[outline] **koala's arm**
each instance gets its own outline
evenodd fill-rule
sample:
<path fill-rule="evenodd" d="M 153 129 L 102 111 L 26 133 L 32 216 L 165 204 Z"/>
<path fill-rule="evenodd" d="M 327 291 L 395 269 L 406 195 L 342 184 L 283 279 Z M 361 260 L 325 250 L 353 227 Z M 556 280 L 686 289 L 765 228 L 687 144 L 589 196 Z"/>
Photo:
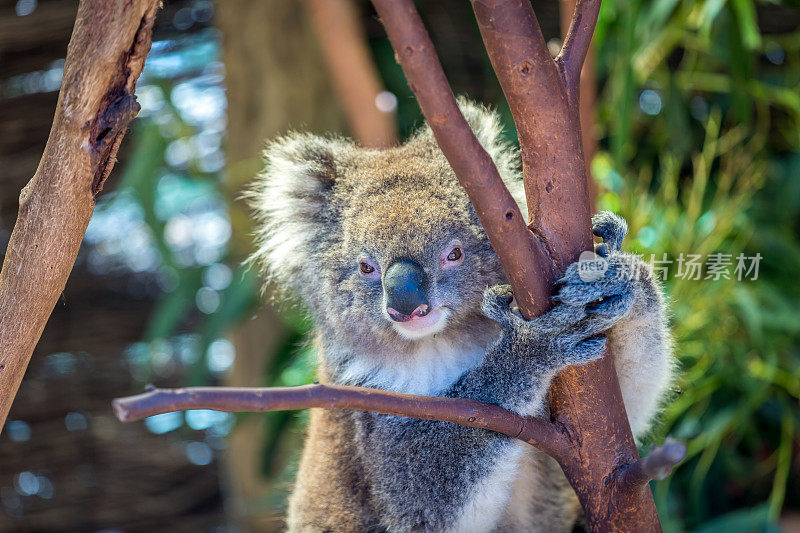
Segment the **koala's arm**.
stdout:
<path fill-rule="evenodd" d="M 499 513 L 507 496 L 522 447 L 502 434 L 445 422 L 420 420 L 368 413 L 358 413 L 360 429 L 357 433 L 373 499 L 378 506 L 383 526 L 391 530 L 457 530 L 476 526 L 458 520 L 488 519 L 487 527 L 499 517 L 486 516 L 494 510 Z M 603 304 L 591 308 L 557 305 L 551 312 L 531 321 L 526 321 L 510 307 L 512 297 L 508 287 L 492 287 L 485 295 L 484 312 L 503 326 L 502 336 L 490 349 L 479 366 L 463 375 L 454 385 L 439 395 L 473 399 L 494 404 L 526 414 L 538 413 L 551 378 L 565 366 L 589 362 L 602 355 L 606 341 L 602 333 L 614 323 L 620 311 L 619 306 Z"/>

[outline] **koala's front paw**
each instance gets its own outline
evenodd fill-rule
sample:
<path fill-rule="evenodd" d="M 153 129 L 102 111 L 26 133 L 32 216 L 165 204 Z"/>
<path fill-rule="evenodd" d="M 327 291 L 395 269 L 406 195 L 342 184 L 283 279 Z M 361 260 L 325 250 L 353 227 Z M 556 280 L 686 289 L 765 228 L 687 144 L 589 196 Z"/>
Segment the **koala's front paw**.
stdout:
<path fill-rule="evenodd" d="M 609 211 L 602 211 L 592 217 L 592 228 L 593 234 L 603 239 L 603 243 L 596 246 L 595 250 L 597 254 L 606 257 L 612 252 L 617 252 L 621 250 L 622 242 L 628 230 L 627 222 L 622 218 L 615 214 Z"/>
<path fill-rule="evenodd" d="M 482 310 L 484 314 L 505 328 L 512 327 L 517 318 L 521 319 L 522 317 L 512 310 L 511 305 L 513 301 L 513 295 L 511 286 L 506 284 L 489 287 L 484 291 L 484 296 L 482 306 Z"/>
<path fill-rule="evenodd" d="M 557 293 L 552 300 L 574 306 L 589 306 L 596 311 L 618 319 L 628 314 L 636 302 L 647 298 L 654 299 L 659 292 L 648 265 L 638 257 L 620 252 L 620 248 L 627 229 L 627 224 L 624 219 L 606 211 L 593 216 L 593 233 L 603 238 L 603 243 L 596 246 L 595 251 L 599 256 L 589 261 L 580 261 L 570 265 L 562 278 L 556 282 Z"/>
<path fill-rule="evenodd" d="M 634 289 L 639 277 L 647 273 L 643 270 L 639 271 L 642 266 L 632 261 L 630 256 L 614 253 L 605 258 L 596 259 L 604 270 L 598 271 L 597 267 L 587 269 L 584 262 L 576 262 L 568 267 L 563 277 L 557 281 L 555 285 L 557 292 L 551 299 L 552 301 L 578 307 L 586 307 L 589 311 L 619 318 L 625 315 L 631 309 L 634 299 Z"/>
<path fill-rule="evenodd" d="M 527 321 L 511 305 L 513 298 L 510 285 L 497 285 L 486 290 L 482 307 L 485 314 L 503 327 L 503 338 L 508 344 L 511 358 L 528 358 L 533 366 L 530 371 L 544 372 L 561 369 L 566 366 L 585 364 L 601 357 L 606 347 L 606 339 L 602 332 L 609 327 L 610 323 L 602 308 L 592 309 L 560 304 L 540 317 Z"/>

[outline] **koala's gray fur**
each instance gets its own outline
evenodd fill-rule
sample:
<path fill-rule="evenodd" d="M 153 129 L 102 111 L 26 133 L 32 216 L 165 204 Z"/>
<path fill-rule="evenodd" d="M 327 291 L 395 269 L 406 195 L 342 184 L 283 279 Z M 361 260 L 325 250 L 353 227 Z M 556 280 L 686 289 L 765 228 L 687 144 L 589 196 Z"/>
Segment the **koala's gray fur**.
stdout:
<path fill-rule="evenodd" d="M 626 228 L 623 220 L 607 212 L 595 217 L 594 231 L 605 240 L 596 250 L 609 262 L 604 276 L 585 283 L 573 264 L 558 285 L 556 306 L 543 316 L 527 322 L 511 307 L 512 296 L 499 262 L 465 194 L 427 126 L 405 144 L 385 151 L 363 150 L 347 140 L 292 133 L 271 143 L 266 152 L 267 168 L 251 194 L 259 222 L 257 258 L 280 283 L 294 289 L 305 302 L 315 321 L 321 380 L 335 383 L 375 387 L 401 392 L 468 398 L 496 404 L 523 414 L 547 415 L 544 400 L 551 378 L 563 367 L 600 358 L 607 344 L 612 348 L 629 419 L 636 436 L 646 433 L 671 376 L 671 349 L 660 288 L 643 262 L 619 251 Z M 532 447 L 493 432 L 451 424 L 368 413 L 314 411 L 287 522 L 291 531 L 570 531 L 579 512 L 576 500 L 556 462 Z M 381 269 L 398 258 L 413 258 L 429 272 L 431 300 L 442 312 L 441 330 L 421 338 L 411 338 L 387 316 L 382 279 L 364 279 L 359 273 L 359 261 L 366 257 Z M 516 152 L 501 141 L 498 116 L 483 108 L 461 100 L 462 111 L 525 212 Z M 446 271 L 441 254 L 455 238 L 463 251 L 463 263 Z"/>

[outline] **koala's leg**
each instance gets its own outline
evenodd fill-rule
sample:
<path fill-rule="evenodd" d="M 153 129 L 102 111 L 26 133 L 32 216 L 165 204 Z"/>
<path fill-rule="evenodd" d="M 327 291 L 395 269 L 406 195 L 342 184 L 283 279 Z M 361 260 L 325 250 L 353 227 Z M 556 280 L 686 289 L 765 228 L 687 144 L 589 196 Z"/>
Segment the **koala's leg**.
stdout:
<path fill-rule="evenodd" d="M 313 409 L 311 413 L 308 434 L 299 467 L 297 478 L 289 502 L 287 517 L 287 531 L 292 533 L 351 532 L 376 531 L 378 527 L 376 515 L 368 502 L 368 489 L 365 482 L 365 477 L 352 436 L 355 428 L 350 413 L 339 411 L 330 411 Z"/>
<path fill-rule="evenodd" d="M 557 299 L 571 305 L 588 305 L 601 298 L 612 301 L 605 304 L 618 307 L 622 317 L 608 333 L 609 348 L 615 359 L 615 364 L 630 424 L 635 436 L 639 437 L 646 433 L 670 382 L 673 364 L 671 341 L 662 290 L 649 265 L 636 257 L 619 251 L 627 226 L 624 220 L 608 212 L 595 215 L 593 231 L 605 241 L 596 247 L 596 252 L 607 260 L 608 267 L 603 276 L 593 281 L 582 281 L 577 264 L 571 265 L 560 282 Z"/>
<path fill-rule="evenodd" d="M 497 529 L 497 533 L 514 533 L 518 532 L 543 533 L 571 532 L 581 513 L 581 507 L 576 495 L 557 462 L 545 453 L 531 446 L 522 444 L 525 448 L 524 454 L 518 465 L 519 474 L 511 493 L 511 500 L 502 523 Z"/>
<path fill-rule="evenodd" d="M 493 432 L 445 422 L 421 420 L 368 413 L 353 414 L 359 422 L 356 435 L 363 458 L 373 501 L 377 503 L 382 526 L 392 531 L 486 531 L 495 529 L 508 503 L 510 489 L 519 472 L 517 467 L 525 447 L 512 439 Z M 470 398 L 495 404 L 527 414 L 539 412 L 551 378 L 565 366 L 589 362 L 601 356 L 607 343 L 601 333 L 610 327 L 618 318 L 613 309 L 593 313 L 579 306 L 558 305 L 551 312 L 528 322 L 509 308 L 512 298 L 509 288 L 495 287 L 487 291 L 484 303 L 484 312 L 503 326 L 501 338 L 490 348 L 481 365 L 463 375 L 443 396 Z"/>

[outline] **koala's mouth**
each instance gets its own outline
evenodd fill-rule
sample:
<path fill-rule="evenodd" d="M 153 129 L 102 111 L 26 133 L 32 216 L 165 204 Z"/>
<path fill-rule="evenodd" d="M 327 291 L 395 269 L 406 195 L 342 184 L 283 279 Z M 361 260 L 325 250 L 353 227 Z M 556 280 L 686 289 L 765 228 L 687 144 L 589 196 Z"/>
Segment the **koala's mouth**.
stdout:
<path fill-rule="evenodd" d="M 407 317 L 402 321 L 392 320 L 392 327 L 402 336 L 413 341 L 442 331 L 446 325 L 447 319 L 449 312 L 445 307 L 440 306 L 432 309 L 424 314 L 416 314 Z"/>

